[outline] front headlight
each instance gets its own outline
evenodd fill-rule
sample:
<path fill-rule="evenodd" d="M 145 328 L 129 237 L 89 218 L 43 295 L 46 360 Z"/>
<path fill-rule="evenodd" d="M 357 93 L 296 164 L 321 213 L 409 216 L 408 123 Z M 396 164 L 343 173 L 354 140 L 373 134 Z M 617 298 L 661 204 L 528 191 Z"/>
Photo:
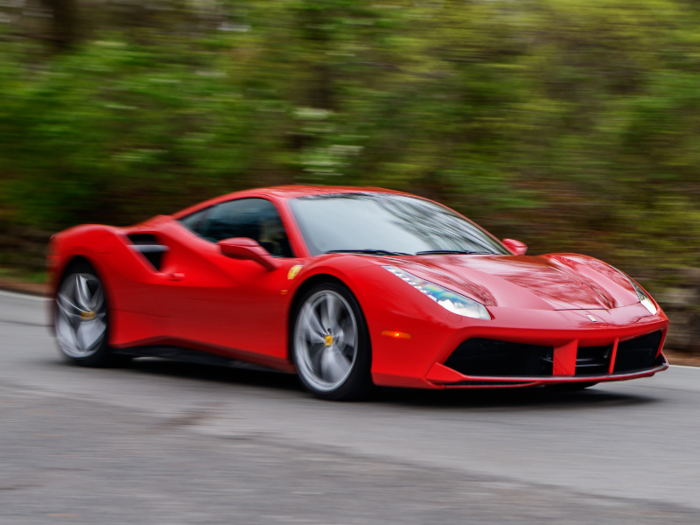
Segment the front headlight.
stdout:
<path fill-rule="evenodd" d="M 638 284 L 628 277 L 628 280 L 633 287 L 641 303 L 652 315 L 656 314 L 658 310 L 654 303 L 651 299 Z"/>
<path fill-rule="evenodd" d="M 491 316 L 485 307 L 480 303 L 451 291 L 443 287 L 417 277 L 394 266 L 382 266 L 387 270 L 429 297 L 450 312 L 463 316 L 478 319 L 491 320 Z"/>
<path fill-rule="evenodd" d="M 613 267 L 616 270 L 624 276 L 632 286 L 636 293 L 640 302 L 652 315 L 656 314 L 658 310 L 656 306 L 649 296 L 648 296 L 640 286 L 625 273 L 618 269 Z"/>

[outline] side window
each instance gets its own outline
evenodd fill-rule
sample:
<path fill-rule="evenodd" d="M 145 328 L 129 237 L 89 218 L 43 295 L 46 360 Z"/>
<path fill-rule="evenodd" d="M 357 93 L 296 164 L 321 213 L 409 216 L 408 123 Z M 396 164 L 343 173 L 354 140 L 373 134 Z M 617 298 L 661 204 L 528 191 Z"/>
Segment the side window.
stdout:
<path fill-rule="evenodd" d="M 293 257 L 287 235 L 275 206 L 268 200 L 257 198 L 249 198 L 225 202 L 212 207 L 204 219 L 194 231 L 209 241 L 214 242 L 228 238 L 241 237 L 252 238 L 273 255 L 279 257 Z"/>
<path fill-rule="evenodd" d="M 197 234 L 201 236 L 201 226 L 203 226 L 203 221 L 207 214 L 211 208 L 206 208 L 192 214 L 191 214 L 184 218 L 180 219 L 180 223 L 190 230 Z"/>

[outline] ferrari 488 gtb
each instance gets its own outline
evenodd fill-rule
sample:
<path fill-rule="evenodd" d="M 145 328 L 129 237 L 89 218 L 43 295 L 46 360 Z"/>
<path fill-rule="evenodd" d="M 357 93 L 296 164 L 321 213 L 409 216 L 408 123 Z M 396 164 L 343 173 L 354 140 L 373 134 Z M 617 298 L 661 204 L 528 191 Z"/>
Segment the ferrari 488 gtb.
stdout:
<path fill-rule="evenodd" d="M 329 399 L 356 399 L 375 385 L 433 389 L 551 385 L 574 389 L 600 382 L 650 376 L 669 367 L 661 351 L 669 321 L 651 297 L 630 277 L 600 260 L 576 254 L 525 255 L 526 245 L 512 240 L 500 241 L 453 210 L 428 200 L 388 190 L 295 186 L 239 192 L 205 202 L 170 216 L 159 216 L 129 228 L 89 225 L 75 227 L 53 236 L 48 254 L 53 286 L 53 321 L 60 351 L 73 361 L 89 366 L 102 366 L 136 356 L 155 356 L 215 362 L 241 361 L 298 374 L 303 384 L 317 396 Z"/>

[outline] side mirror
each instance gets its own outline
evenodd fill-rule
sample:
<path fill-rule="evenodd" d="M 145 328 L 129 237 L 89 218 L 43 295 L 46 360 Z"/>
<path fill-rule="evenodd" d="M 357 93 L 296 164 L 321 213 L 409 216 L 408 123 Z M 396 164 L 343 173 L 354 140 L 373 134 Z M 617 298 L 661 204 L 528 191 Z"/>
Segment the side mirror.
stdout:
<path fill-rule="evenodd" d="M 519 241 L 511 239 L 503 239 L 503 243 L 510 252 L 514 255 L 525 255 L 527 251 L 527 245 Z"/>
<path fill-rule="evenodd" d="M 252 260 L 263 266 L 267 271 L 272 271 L 278 268 L 279 264 L 258 242 L 253 239 L 240 237 L 242 238 L 231 238 L 217 241 L 223 255 L 236 259 L 247 260 Z"/>

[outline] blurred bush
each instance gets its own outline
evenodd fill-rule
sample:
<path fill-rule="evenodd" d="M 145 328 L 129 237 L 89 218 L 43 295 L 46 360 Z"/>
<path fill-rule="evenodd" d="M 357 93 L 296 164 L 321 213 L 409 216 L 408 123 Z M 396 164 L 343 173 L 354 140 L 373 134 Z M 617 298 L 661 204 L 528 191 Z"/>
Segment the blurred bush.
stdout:
<path fill-rule="evenodd" d="M 521 238 L 534 252 L 573 251 L 596 255 L 630 272 L 661 297 L 694 297 L 677 291 L 689 285 L 688 269 L 698 267 L 700 231 L 700 140 L 700 4 L 687 0 L 430 0 L 418 1 L 310 0 L 188 1 L 6 0 L 0 10 L 0 227 L 9 238 L 90 221 L 125 224 L 159 213 L 167 213 L 211 196 L 247 187 L 281 183 L 374 185 L 406 190 L 446 202 L 500 235 Z M 0 262 L 18 262 L 17 250 L 0 250 Z M 696 300 L 689 299 L 677 308 L 693 318 Z"/>

